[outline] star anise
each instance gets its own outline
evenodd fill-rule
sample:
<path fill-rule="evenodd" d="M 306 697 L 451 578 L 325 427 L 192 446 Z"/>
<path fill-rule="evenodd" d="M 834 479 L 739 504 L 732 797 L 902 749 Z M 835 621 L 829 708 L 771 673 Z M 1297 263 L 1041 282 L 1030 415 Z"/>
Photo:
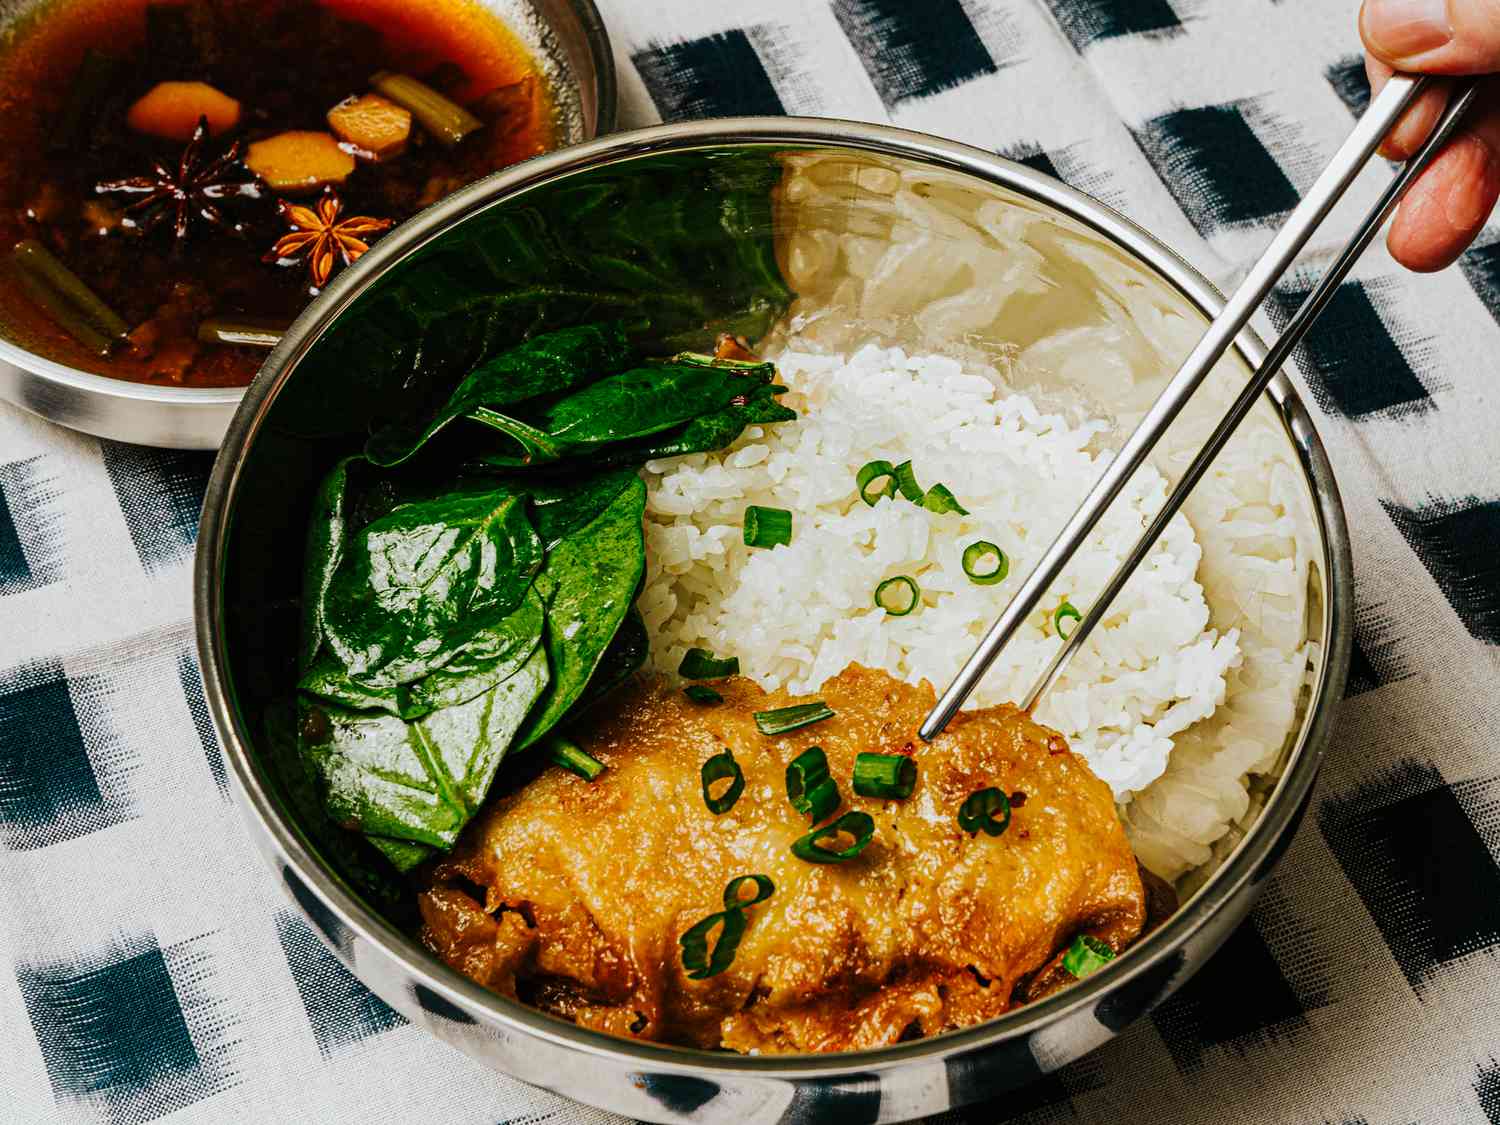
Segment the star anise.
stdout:
<path fill-rule="evenodd" d="M 281 237 L 262 260 L 285 265 L 306 259 L 312 284 L 315 288 L 322 289 L 333 273 L 337 259 L 349 266 L 369 250 L 368 236 L 384 232 L 394 225 L 391 220 L 360 216 L 340 220 L 344 205 L 337 194 L 330 189 L 315 203 L 315 209 L 278 199 L 278 207 L 283 219 L 294 229 Z"/>
<path fill-rule="evenodd" d="M 177 240 L 186 239 L 195 216 L 211 226 L 236 235 L 244 234 L 246 224 L 230 221 L 216 204 L 220 201 L 235 198 L 260 199 L 262 188 L 256 177 L 241 164 L 242 144 L 238 140 L 213 160 L 205 158 L 204 149 L 209 133 L 207 118 L 202 117 L 175 170 L 162 161 L 155 162 L 152 175 L 97 183 L 96 194 L 138 197 L 126 209 L 126 217 L 140 216 L 134 220 L 140 232 L 148 233 L 170 217 Z"/>

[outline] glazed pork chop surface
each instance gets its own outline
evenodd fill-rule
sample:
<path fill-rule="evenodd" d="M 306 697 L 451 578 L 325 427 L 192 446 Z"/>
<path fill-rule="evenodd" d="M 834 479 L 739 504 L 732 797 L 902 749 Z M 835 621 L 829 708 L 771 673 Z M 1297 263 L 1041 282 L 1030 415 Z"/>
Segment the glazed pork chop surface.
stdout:
<path fill-rule="evenodd" d="M 1010 706 L 962 714 L 934 743 L 922 743 L 915 731 L 935 699 L 932 691 L 853 665 L 819 692 L 836 716 L 780 737 L 760 734 L 752 714 L 806 701 L 736 678 L 714 683 L 725 702 L 698 704 L 661 682 L 641 681 L 616 693 L 570 736 L 608 768 L 593 783 L 558 768 L 491 804 L 470 826 L 452 856 L 435 868 L 421 899 L 425 943 L 451 965 L 491 989 L 609 1033 L 709 1048 L 770 1052 L 818 1052 L 875 1047 L 980 1022 L 1062 984 L 1061 954 L 1077 934 L 1089 934 L 1119 951 L 1140 934 L 1146 915 L 1146 894 L 1109 790 L 1057 735 Z M 812 826 L 787 800 L 787 763 L 811 745 L 823 747 L 843 804 L 873 815 L 876 834 L 861 854 L 841 864 L 806 863 L 789 849 Z M 775 884 L 770 897 L 745 911 L 748 925 L 730 968 L 706 980 L 688 980 L 678 938 L 722 905 L 727 882 L 754 873 Z M 855 796 L 849 779 L 860 751 L 909 754 L 919 766 L 915 791 L 902 801 Z M 965 832 L 955 818 L 966 796 L 992 785 L 1013 796 L 1012 823 L 999 837 Z M 730 811 L 716 816 L 705 804 L 699 768 L 727 746 L 744 772 L 745 789 Z"/>

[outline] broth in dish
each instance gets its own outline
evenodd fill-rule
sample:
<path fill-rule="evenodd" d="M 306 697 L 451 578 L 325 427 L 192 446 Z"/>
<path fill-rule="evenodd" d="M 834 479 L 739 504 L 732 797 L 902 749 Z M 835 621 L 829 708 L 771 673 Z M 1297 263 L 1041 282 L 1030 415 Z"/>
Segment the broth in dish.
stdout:
<path fill-rule="evenodd" d="M 0 272 L 0 328 L 19 344 L 62 363 L 122 379 L 173 386 L 228 387 L 248 385 L 270 344 L 332 276 L 392 226 L 463 185 L 554 146 L 558 132 L 553 98 L 533 58 L 495 14 L 473 0 L 58 0 L 25 21 L 0 48 L 0 241 L 6 260 Z"/>

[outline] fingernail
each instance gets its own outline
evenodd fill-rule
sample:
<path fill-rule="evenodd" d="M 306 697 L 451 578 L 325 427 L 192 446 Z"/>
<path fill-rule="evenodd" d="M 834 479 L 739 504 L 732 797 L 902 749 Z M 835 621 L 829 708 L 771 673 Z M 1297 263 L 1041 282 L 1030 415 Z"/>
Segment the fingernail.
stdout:
<path fill-rule="evenodd" d="M 1364 32 L 1370 43 L 1379 53 L 1391 58 L 1409 58 L 1437 49 L 1450 41 L 1454 33 L 1447 13 L 1447 0 L 1366 0 L 1364 11 Z"/>

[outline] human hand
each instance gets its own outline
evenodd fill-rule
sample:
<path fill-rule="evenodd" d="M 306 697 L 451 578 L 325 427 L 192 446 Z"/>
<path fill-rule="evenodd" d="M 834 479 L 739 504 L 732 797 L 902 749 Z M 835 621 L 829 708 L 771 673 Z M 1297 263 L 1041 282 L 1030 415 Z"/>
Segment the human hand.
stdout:
<path fill-rule="evenodd" d="M 1500 198 L 1500 79 L 1488 78 L 1457 132 L 1405 196 L 1387 238 L 1394 258 L 1414 271 L 1434 271 L 1450 265 L 1475 238 Z M 1366 49 L 1366 68 L 1376 94 L 1396 71 L 1452 76 L 1500 73 L 1500 0 L 1363 0 L 1358 24 Z M 1380 152 L 1393 159 L 1406 160 L 1421 146 L 1440 117 L 1450 92 L 1446 81 L 1424 91 L 1385 140 Z"/>

